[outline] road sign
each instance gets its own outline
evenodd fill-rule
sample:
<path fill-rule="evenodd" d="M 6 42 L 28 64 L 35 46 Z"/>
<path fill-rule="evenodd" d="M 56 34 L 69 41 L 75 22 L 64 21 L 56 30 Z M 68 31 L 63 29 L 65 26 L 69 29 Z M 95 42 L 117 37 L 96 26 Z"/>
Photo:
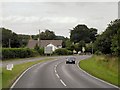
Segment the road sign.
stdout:
<path fill-rule="evenodd" d="M 7 70 L 12 70 L 14 66 L 12 65 L 14 64 L 8 64 L 7 66 Z"/>
<path fill-rule="evenodd" d="M 51 46 L 47 46 L 49 47 L 45 47 L 44 50 L 45 54 L 52 54 L 53 51 Z"/>

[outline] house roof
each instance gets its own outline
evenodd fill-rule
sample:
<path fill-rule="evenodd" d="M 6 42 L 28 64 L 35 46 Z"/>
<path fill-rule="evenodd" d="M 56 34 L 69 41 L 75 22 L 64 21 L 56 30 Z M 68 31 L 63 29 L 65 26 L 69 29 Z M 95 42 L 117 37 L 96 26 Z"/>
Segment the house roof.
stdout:
<path fill-rule="evenodd" d="M 62 40 L 40 40 L 40 42 L 39 42 L 41 47 L 45 47 L 49 44 L 52 44 L 57 47 L 60 46 L 62 46 Z M 38 40 L 29 40 L 27 47 L 30 48 L 34 48 L 37 43 L 38 45 Z"/>

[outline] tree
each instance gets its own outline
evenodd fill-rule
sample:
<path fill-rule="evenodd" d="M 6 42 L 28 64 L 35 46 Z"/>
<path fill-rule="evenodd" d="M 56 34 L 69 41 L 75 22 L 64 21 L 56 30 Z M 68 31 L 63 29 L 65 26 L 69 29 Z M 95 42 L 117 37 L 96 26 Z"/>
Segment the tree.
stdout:
<path fill-rule="evenodd" d="M 85 25 L 78 25 L 74 28 L 73 29 L 72 31 L 71 29 L 70 36 L 70 40 L 74 42 L 75 43 L 77 43 L 81 41 L 81 40 L 84 41 L 86 42 L 84 43 L 88 43 L 95 40 L 96 38 L 97 33 L 97 29 L 93 28 L 90 28 L 90 29 Z"/>
<path fill-rule="evenodd" d="M 44 31 L 46 32 L 41 32 L 40 35 L 40 39 L 43 40 L 54 40 L 56 36 L 54 32 L 47 29 L 47 30 Z M 39 35 L 35 36 L 37 37 L 33 36 L 35 39 L 39 38 Z"/>
<path fill-rule="evenodd" d="M 22 35 L 19 35 L 13 32 L 11 32 L 13 31 L 8 29 L 2 28 L 0 28 L 0 29 L 2 32 L 2 47 L 9 47 L 9 42 L 10 44 L 10 45 L 12 48 L 16 48 L 24 46 L 28 43 L 24 40 Z"/>
<path fill-rule="evenodd" d="M 0 28 L 0 29 L 2 32 L 2 47 L 9 47 L 9 39 L 11 39 L 12 35 L 12 31 L 4 28 Z"/>
<path fill-rule="evenodd" d="M 110 23 L 104 32 L 100 35 L 99 36 L 95 42 L 94 45 L 96 50 L 98 50 L 103 53 L 106 54 L 112 54 L 112 53 L 116 54 L 120 53 L 119 45 L 120 31 L 120 19 L 116 19 L 116 20 L 110 22 Z"/>

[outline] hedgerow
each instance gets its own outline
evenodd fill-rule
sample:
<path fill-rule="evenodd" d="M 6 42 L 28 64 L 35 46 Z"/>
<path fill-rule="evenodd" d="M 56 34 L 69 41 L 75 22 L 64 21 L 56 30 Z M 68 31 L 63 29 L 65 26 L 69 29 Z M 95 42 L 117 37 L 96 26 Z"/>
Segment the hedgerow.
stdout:
<path fill-rule="evenodd" d="M 65 48 L 59 48 L 61 49 L 56 49 L 54 53 L 54 54 L 61 55 L 72 55 L 73 54 L 72 51 L 68 50 Z"/>
<path fill-rule="evenodd" d="M 33 49 L 25 48 L 2 48 L 2 57 L 3 61 L 5 59 L 20 58 L 24 58 L 33 57 L 39 54 L 38 53 L 38 52 Z"/>

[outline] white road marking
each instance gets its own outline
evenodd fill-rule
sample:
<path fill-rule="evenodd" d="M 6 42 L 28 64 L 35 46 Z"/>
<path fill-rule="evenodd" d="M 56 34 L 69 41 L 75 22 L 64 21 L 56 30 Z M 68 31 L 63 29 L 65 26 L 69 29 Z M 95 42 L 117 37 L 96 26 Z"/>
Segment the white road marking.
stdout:
<path fill-rule="evenodd" d="M 58 74 L 55 75 L 59 78 L 60 78 Z"/>
<path fill-rule="evenodd" d="M 57 65 L 54 66 L 57 67 Z"/>
<path fill-rule="evenodd" d="M 55 73 L 57 73 L 56 69 L 55 68 Z"/>
<path fill-rule="evenodd" d="M 17 79 L 10 88 L 10 90 L 13 88 L 23 75 L 29 70 L 35 66 L 37 66 L 37 65 L 42 63 L 37 63 L 39 64 L 36 64 L 30 67 L 23 72 Z"/>
<path fill-rule="evenodd" d="M 42 63 L 38 63 L 34 65 L 25 70 L 17 79 L 12 85 L 10 88 L 10 90 L 12 90 L 12 87 L 13 89 L 16 84 L 25 73 L 32 68 Z M 46 62 L 43 63 L 46 64 Z"/>
<path fill-rule="evenodd" d="M 65 86 L 67 85 L 60 79 L 60 82 Z"/>
<path fill-rule="evenodd" d="M 56 75 L 59 79 L 61 83 L 65 86 L 68 86 L 62 81 L 64 80 L 60 79 L 60 76 L 58 74 L 56 69 L 59 63 L 57 64 L 56 64 L 54 68 Z"/>
<path fill-rule="evenodd" d="M 97 80 L 101 81 L 102 82 L 112 86 L 116 88 L 120 88 L 119 87 L 110 83 L 98 78 L 88 73 L 81 68 L 79 67 L 79 63 L 78 61 L 77 65 L 80 70 L 91 77 L 96 79 Z M 83 58 L 83 60 L 84 60 L 84 59 Z M 81 59 L 81 61 L 82 61 L 82 60 Z"/>

